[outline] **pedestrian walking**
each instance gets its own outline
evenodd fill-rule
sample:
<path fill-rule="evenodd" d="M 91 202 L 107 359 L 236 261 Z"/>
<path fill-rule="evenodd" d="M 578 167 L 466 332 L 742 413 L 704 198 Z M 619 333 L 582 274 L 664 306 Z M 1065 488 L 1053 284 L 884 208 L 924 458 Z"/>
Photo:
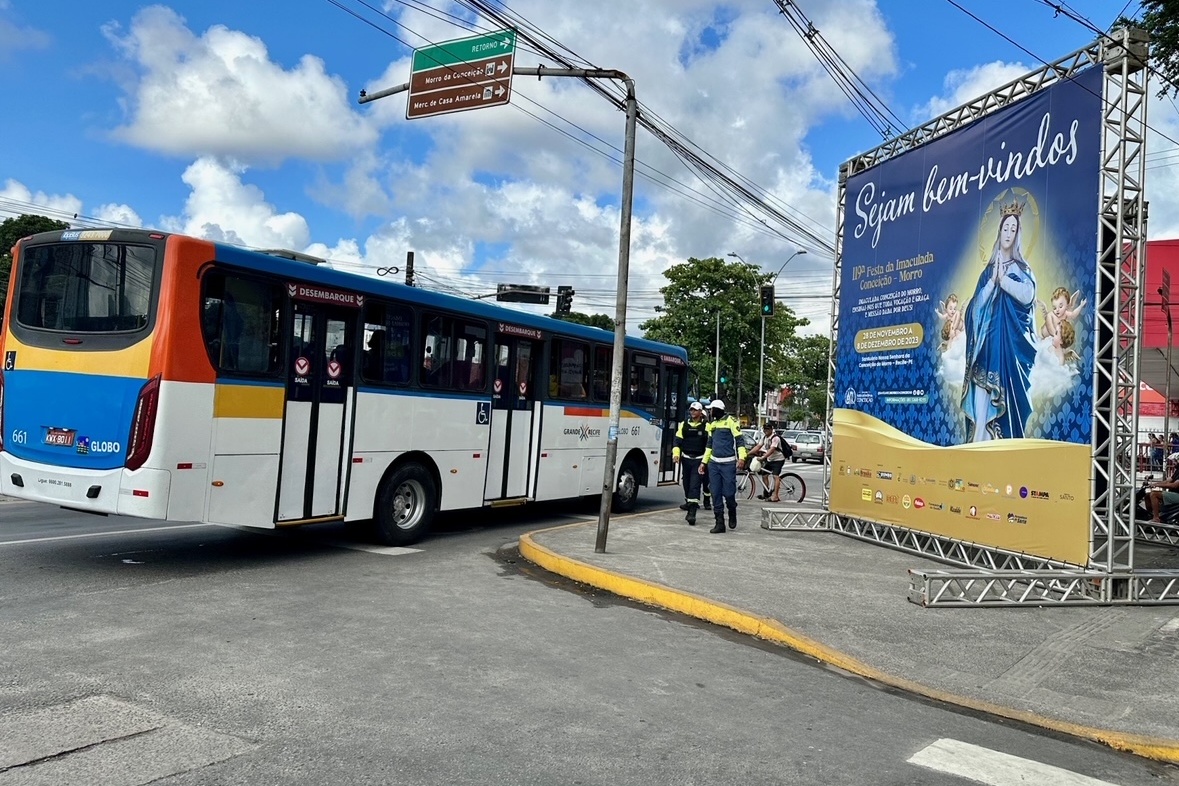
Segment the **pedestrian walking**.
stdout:
<path fill-rule="evenodd" d="M 729 518 L 728 528 L 736 529 L 736 471 L 744 466 L 746 451 L 739 421 L 726 413 L 724 402 L 715 398 L 710 405 L 712 420 L 707 427 L 707 443 L 699 472 L 708 474 L 712 493 L 715 524 L 710 533 L 723 533 L 725 529 L 725 510 L 727 507 Z"/>
<path fill-rule="evenodd" d="M 711 501 L 709 493 L 709 476 L 699 471 L 706 448 L 707 440 L 707 421 L 702 403 L 693 401 L 689 407 L 689 419 L 680 423 L 675 436 L 672 454 L 674 462 L 680 465 L 686 502 L 680 508 L 687 511 L 686 520 L 689 525 L 695 525 L 698 511 L 703 501 L 706 507 Z"/>

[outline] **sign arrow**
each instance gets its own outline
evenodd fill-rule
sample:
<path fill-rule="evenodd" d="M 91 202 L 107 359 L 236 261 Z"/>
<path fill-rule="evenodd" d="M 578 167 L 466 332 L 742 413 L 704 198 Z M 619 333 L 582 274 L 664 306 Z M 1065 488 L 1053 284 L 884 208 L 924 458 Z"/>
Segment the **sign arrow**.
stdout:
<path fill-rule="evenodd" d="M 505 94 L 505 90 L 501 85 L 496 92 L 496 97 L 501 97 Z"/>
<path fill-rule="evenodd" d="M 498 71 L 501 75 L 509 68 L 506 62 L 501 61 L 498 65 Z"/>

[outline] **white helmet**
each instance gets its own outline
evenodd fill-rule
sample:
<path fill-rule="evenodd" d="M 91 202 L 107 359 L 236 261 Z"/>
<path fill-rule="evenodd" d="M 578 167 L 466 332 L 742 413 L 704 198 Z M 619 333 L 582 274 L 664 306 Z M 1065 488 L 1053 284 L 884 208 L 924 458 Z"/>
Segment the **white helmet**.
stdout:
<path fill-rule="evenodd" d="M 725 405 L 723 401 L 719 399 L 713 399 L 710 404 L 710 408 L 725 412 Z"/>

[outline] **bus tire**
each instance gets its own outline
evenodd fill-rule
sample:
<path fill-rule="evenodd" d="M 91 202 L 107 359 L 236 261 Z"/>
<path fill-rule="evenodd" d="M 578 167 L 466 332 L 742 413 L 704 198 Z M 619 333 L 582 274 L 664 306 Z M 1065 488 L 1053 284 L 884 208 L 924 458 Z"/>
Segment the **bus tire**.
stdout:
<path fill-rule="evenodd" d="M 614 513 L 626 513 L 634 510 L 637 503 L 639 485 L 638 480 L 638 474 L 632 460 L 628 459 L 622 464 L 614 491 L 612 508 Z"/>
<path fill-rule="evenodd" d="M 374 519 L 377 538 L 381 543 L 391 546 L 404 546 L 416 542 L 429 531 L 438 506 L 438 493 L 432 476 L 427 469 L 416 463 L 409 463 L 398 468 L 383 479 L 378 489 Z"/>

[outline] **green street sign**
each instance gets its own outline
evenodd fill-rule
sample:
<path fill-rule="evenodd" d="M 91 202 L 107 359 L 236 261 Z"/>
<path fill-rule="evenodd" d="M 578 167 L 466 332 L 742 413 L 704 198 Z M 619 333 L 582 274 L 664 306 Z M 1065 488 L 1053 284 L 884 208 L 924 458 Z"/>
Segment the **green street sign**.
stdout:
<path fill-rule="evenodd" d="M 406 116 L 412 119 L 509 103 L 516 39 L 515 30 L 502 30 L 494 33 L 446 42 L 415 51 L 412 60 L 412 69 Z"/>
<path fill-rule="evenodd" d="M 440 67 L 504 56 L 514 56 L 516 41 L 516 32 L 512 30 L 505 30 L 470 38 L 458 39 L 414 51 L 411 69 L 413 73 Z"/>

